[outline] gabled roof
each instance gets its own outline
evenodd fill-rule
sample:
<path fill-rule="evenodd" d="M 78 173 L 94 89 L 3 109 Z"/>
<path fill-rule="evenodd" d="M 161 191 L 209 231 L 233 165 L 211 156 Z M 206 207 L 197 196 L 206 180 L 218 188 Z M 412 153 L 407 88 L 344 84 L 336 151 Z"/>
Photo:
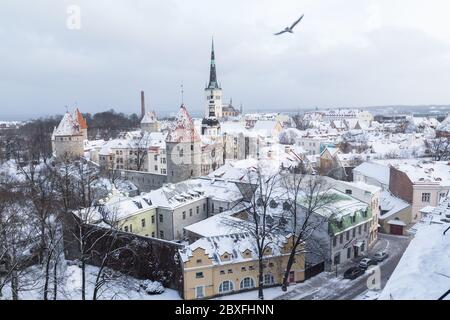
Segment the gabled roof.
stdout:
<path fill-rule="evenodd" d="M 66 112 L 58 126 L 54 131 L 53 136 L 66 136 L 81 135 L 81 128 L 77 118 L 75 118 L 68 112 Z"/>
<path fill-rule="evenodd" d="M 75 111 L 75 117 L 77 120 L 80 126 L 80 129 L 87 129 L 87 123 L 81 112 L 80 112 L 78 108 Z"/>
<path fill-rule="evenodd" d="M 239 234 L 218 236 L 201 238 L 192 244 L 179 251 L 182 261 L 187 262 L 192 256 L 194 251 L 198 249 L 203 249 L 207 255 L 211 258 L 214 265 L 228 264 L 257 259 L 257 247 L 254 238 L 244 233 Z M 281 235 L 268 237 L 270 242 L 268 246 L 271 250 L 270 256 L 279 256 L 281 253 L 281 249 L 288 239 L 284 236 Z M 229 260 L 222 261 L 221 258 L 225 252 L 231 255 Z M 250 257 L 243 257 L 241 254 L 249 250 L 252 253 Z"/>
<path fill-rule="evenodd" d="M 157 118 L 155 113 L 150 111 L 144 115 L 144 116 L 141 121 L 141 124 L 148 124 L 157 122 Z"/>
<path fill-rule="evenodd" d="M 182 104 L 179 111 L 173 126 L 170 130 L 168 135 L 166 139 L 166 142 L 180 143 L 185 142 L 201 142 L 200 136 L 197 131 L 195 127 L 194 123 L 186 108 L 184 104 Z"/>

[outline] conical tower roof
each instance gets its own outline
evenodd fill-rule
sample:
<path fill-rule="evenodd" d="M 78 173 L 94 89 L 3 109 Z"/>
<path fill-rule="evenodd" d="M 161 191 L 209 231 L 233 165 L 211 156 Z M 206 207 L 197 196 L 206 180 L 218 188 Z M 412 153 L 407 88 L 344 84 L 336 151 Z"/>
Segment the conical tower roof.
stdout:
<path fill-rule="evenodd" d="M 176 120 L 173 126 L 170 130 L 166 139 L 166 142 L 178 143 L 189 142 L 196 142 L 201 141 L 200 135 L 198 133 L 196 129 L 193 121 L 186 108 L 184 104 L 182 104 L 176 118 Z"/>

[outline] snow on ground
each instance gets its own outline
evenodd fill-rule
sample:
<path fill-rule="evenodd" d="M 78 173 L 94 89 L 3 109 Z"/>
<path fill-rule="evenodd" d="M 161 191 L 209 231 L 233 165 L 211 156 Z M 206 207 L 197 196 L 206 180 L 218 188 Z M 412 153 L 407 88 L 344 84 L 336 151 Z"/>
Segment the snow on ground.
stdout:
<path fill-rule="evenodd" d="M 273 300 L 287 293 L 293 291 L 303 284 L 296 284 L 288 287 L 287 292 L 283 292 L 280 286 L 269 288 L 264 289 L 264 300 Z M 212 299 L 215 300 L 254 300 L 258 299 L 258 291 L 256 288 L 255 290 L 239 293 L 224 296 Z"/>
<path fill-rule="evenodd" d="M 450 226 L 447 224 L 429 224 L 421 226 L 405 252 L 393 274 L 391 276 L 380 296 L 380 300 L 408 300 L 413 299 L 436 300 L 450 289 L 450 234 L 443 235 L 444 230 Z M 450 299 L 449 295 L 446 299 Z"/>
<path fill-rule="evenodd" d="M 377 300 L 381 292 L 382 291 L 369 290 L 354 298 L 353 300 Z"/>
<path fill-rule="evenodd" d="M 146 280 L 140 280 L 127 276 L 122 276 L 107 283 L 101 288 L 98 299 L 101 300 L 181 300 L 181 298 L 176 290 L 166 289 L 161 295 L 149 295 L 139 286 Z M 57 300 L 81 300 L 81 283 L 82 275 L 81 268 L 76 265 L 69 265 L 64 261 L 60 269 L 63 274 L 60 281 Z M 42 270 L 35 266 L 30 268 L 22 282 L 24 290 L 19 293 L 20 300 L 37 300 L 42 299 L 43 293 L 43 283 Z M 93 266 L 87 266 L 86 273 L 87 277 L 86 286 L 87 286 L 86 295 L 86 300 L 92 300 L 96 275 L 98 268 Z M 7 285 L 3 290 L 3 297 L 0 299 L 11 299 L 11 288 Z M 49 286 L 51 290 L 50 299 L 53 299 L 53 283 Z"/>

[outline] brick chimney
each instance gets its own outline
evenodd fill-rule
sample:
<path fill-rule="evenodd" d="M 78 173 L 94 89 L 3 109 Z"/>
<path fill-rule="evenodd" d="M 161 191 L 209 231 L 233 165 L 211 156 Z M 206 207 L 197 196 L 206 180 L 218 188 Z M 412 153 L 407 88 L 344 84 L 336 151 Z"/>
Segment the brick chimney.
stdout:
<path fill-rule="evenodd" d="M 141 91 L 141 120 L 145 115 L 145 96 L 144 91 Z"/>

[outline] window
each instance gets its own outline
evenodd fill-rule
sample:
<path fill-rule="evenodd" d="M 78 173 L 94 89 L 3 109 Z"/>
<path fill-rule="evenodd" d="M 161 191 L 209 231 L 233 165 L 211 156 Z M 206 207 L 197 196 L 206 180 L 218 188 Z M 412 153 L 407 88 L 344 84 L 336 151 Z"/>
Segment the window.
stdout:
<path fill-rule="evenodd" d="M 348 189 L 346 189 L 345 192 L 346 194 L 351 195 L 352 195 L 352 190 Z"/>
<path fill-rule="evenodd" d="M 428 203 L 430 202 L 431 194 L 429 193 L 422 193 L 422 202 Z"/>
<path fill-rule="evenodd" d="M 240 283 L 240 289 L 247 289 L 254 288 L 255 286 L 254 280 L 252 278 L 248 277 L 245 277 Z"/>
<path fill-rule="evenodd" d="M 153 214 L 151 217 L 151 223 L 154 224 L 155 222 L 155 217 Z"/>
<path fill-rule="evenodd" d="M 335 265 L 340 264 L 340 252 L 338 252 L 334 257 L 334 263 Z"/>
<path fill-rule="evenodd" d="M 290 271 L 289 276 L 289 283 L 294 283 L 295 281 L 295 273 L 294 271 Z"/>
<path fill-rule="evenodd" d="M 186 218 L 186 213 L 184 210 L 182 213 L 183 220 L 187 219 Z"/>
<path fill-rule="evenodd" d="M 214 212 L 214 203 L 212 203 L 212 212 Z"/>
<path fill-rule="evenodd" d="M 227 280 L 221 283 L 219 287 L 219 291 L 220 293 L 224 293 L 229 292 L 233 290 L 233 283 L 231 281 Z"/>
<path fill-rule="evenodd" d="M 202 259 L 197 259 L 196 262 L 198 264 L 202 263 Z"/>
<path fill-rule="evenodd" d="M 358 232 L 360 236 L 362 232 L 362 227 L 361 224 L 358 228 Z"/>
<path fill-rule="evenodd" d="M 440 193 L 439 196 L 439 201 L 440 201 L 445 198 L 447 194 L 445 193 Z"/>
<path fill-rule="evenodd" d="M 242 267 L 241 270 L 241 272 L 243 272 L 247 271 L 246 268 L 247 267 Z"/>
<path fill-rule="evenodd" d="M 196 278 L 204 278 L 203 272 L 196 272 Z"/>
<path fill-rule="evenodd" d="M 128 226 L 125 226 L 124 229 L 125 232 L 128 232 L 129 228 L 128 230 Z"/>
<path fill-rule="evenodd" d="M 272 274 L 265 274 L 264 277 L 264 285 L 270 285 L 274 284 L 274 278 Z"/>
<path fill-rule="evenodd" d="M 249 266 L 249 270 L 253 271 L 254 270 L 254 266 Z"/>
<path fill-rule="evenodd" d="M 228 274 L 232 274 L 233 272 L 233 270 L 232 269 L 228 269 L 227 273 L 228 271 Z"/>
<path fill-rule="evenodd" d="M 333 237 L 333 247 L 335 247 L 337 243 L 337 239 L 336 241 L 337 237 Z"/>
<path fill-rule="evenodd" d="M 130 233 L 134 232 L 132 230 L 132 226 L 131 223 L 129 227 Z"/>
<path fill-rule="evenodd" d="M 351 250 L 350 246 L 347 250 L 347 259 L 350 259 L 351 255 Z"/>
<path fill-rule="evenodd" d="M 220 213 L 223 212 L 224 208 L 223 210 L 223 207 L 219 207 L 219 211 Z"/>
<path fill-rule="evenodd" d="M 145 228 L 146 224 L 145 219 L 143 219 L 142 218 L 141 223 L 142 228 Z"/>
<path fill-rule="evenodd" d="M 204 296 L 204 286 L 197 286 L 196 289 L 196 298 L 203 298 Z"/>
<path fill-rule="evenodd" d="M 157 161 L 158 159 L 158 155 L 154 155 L 154 160 Z"/>
<path fill-rule="evenodd" d="M 222 275 L 226 274 L 225 273 L 225 270 L 221 270 L 220 273 Z"/>
<path fill-rule="evenodd" d="M 160 230 L 160 238 L 163 239 L 164 239 L 164 231 L 162 230 Z"/>
<path fill-rule="evenodd" d="M 192 217 L 192 213 L 193 213 L 192 209 L 189 209 L 189 216 Z"/>
<path fill-rule="evenodd" d="M 155 237 L 155 232 L 152 232 L 151 237 L 155 238 L 153 237 Z"/>
<path fill-rule="evenodd" d="M 343 244 L 343 234 L 341 234 L 340 237 L 340 244 Z"/>
<path fill-rule="evenodd" d="M 195 145 L 191 144 L 191 151 L 194 151 L 194 146 Z"/>
<path fill-rule="evenodd" d="M 196 213 L 199 214 L 199 206 L 197 206 L 196 209 Z"/>
<path fill-rule="evenodd" d="M 346 239 L 348 242 L 350 235 L 350 231 L 347 231 L 346 234 Z"/>
<path fill-rule="evenodd" d="M 355 223 L 356 221 L 356 215 L 353 215 L 349 218 L 351 218 L 351 223 Z"/>
<path fill-rule="evenodd" d="M 158 171 L 158 166 L 156 164 L 154 167 L 155 171 Z"/>
<path fill-rule="evenodd" d="M 364 224 L 364 232 L 367 232 L 367 225 L 369 224 L 366 224 L 368 223 Z"/>
<path fill-rule="evenodd" d="M 163 223 L 163 215 L 161 214 L 160 213 L 159 218 L 160 223 Z"/>
<path fill-rule="evenodd" d="M 356 229 L 355 227 L 352 231 L 352 237 L 355 238 L 356 234 Z"/>
<path fill-rule="evenodd" d="M 207 211 L 206 210 L 206 205 L 204 202 L 203 207 L 203 212 Z"/>

